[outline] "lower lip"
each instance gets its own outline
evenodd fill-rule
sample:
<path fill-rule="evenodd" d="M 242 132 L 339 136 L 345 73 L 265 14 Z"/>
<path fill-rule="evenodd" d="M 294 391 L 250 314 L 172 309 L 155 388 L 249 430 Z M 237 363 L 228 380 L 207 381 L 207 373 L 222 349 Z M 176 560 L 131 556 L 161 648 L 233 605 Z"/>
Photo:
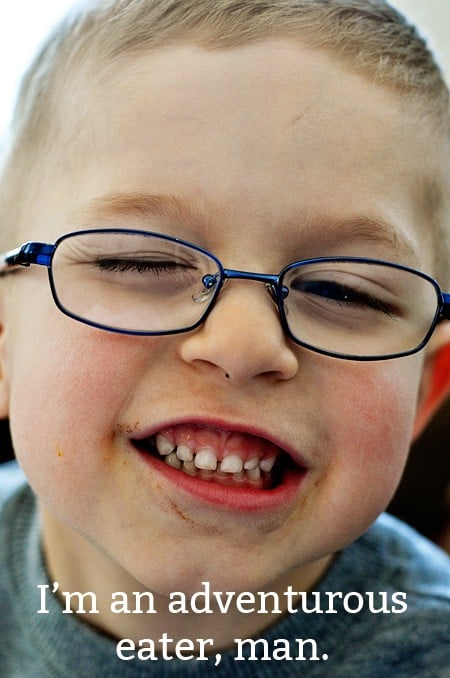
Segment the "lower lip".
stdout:
<path fill-rule="evenodd" d="M 295 500 L 305 477 L 307 473 L 306 469 L 291 467 L 284 471 L 282 480 L 275 489 L 264 490 L 241 487 L 237 488 L 198 478 L 192 477 L 182 471 L 174 469 L 150 454 L 145 453 L 132 446 L 133 450 L 155 471 L 163 476 L 180 490 L 185 492 L 197 500 L 223 510 L 243 512 L 272 511 L 286 506 Z"/>

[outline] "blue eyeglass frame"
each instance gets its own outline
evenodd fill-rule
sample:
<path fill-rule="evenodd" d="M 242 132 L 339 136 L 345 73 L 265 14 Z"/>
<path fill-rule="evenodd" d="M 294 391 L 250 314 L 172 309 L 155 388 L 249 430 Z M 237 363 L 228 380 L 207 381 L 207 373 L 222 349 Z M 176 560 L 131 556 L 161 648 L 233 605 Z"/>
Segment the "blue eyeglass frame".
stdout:
<path fill-rule="evenodd" d="M 62 313 L 84 324 L 103 330 L 125 335 L 156 336 L 184 333 L 194 330 L 204 322 L 213 308 L 220 292 L 226 280 L 241 279 L 264 283 L 272 299 L 277 307 L 283 331 L 297 345 L 320 354 L 340 359 L 358 361 L 372 361 L 393 359 L 413 354 L 420 351 L 429 341 L 438 323 L 444 320 L 450 320 L 450 293 L 444 293 L 435 279 L 420 271 L 404 265 L 377 259 L 362 257 L 316 257 L 293 262 L 284 267 L 278 275 L 252 272 L 224 268 L 221 262 L 214 254 L 195 244 L 179 238 L 155 232 L 121 228 L 105 229 L 97 228 L 80 230 L 63 234 L 52 244 L 30 241 L 0 256 L 0 275 L 5 274 L 21 267 L 28 267 L 33 264 L 47 267 L 52 296 L 56 305 Z M 148 331 L 124 330 L 93 322 L 72 313 L 60 303 L 55 286 L 52 271 L 52 263 L 55 252 L 61 243 L 67 239 L 79 236 L 100 233 L 107 235 L 112 233 L 119 234 L 154 237 L 176 243 L 194 250 L 214 261 L 218 269 L 218 274 L 205 275 L 202 280 L 206 290 L 211 289 L 211 297 L 208 305 L 200 319 L 192 325 L 184 328 L 164 331 Z M 381 265 L 413 274 L 426 280 L 434 287 L 436 294 L 436 311 L 428 332 L 420 344 L 413 349 L 399 353 L 377 356 L 364 356 L 338 353 L 318 348 L 299 339 L 291 332 L 284 307 L 287 289 L 283 284 L 283 278 L 292 269 L 327 261 L 339 263 L 352 262 Z"/>

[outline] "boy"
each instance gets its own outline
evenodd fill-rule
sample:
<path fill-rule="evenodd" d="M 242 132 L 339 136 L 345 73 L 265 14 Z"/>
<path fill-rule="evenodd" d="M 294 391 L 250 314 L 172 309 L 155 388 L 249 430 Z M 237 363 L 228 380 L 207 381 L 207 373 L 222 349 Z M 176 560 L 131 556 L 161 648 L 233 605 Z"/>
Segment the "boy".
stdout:
<path fill-rule="evenodd" d="M 15 453 L 32 490 L 20 483 L 15 468 L 3 471 L 4 502 L 1 527 L 2 676 L 139 676 L 147 673 L 199 675 L 351 675 L 448 676 L 449 559 L 402 525 L 384 517 L 370 527 L 389 501 L 398 482 L 412 437 L 423 427 L 447 390 L 448 378 L 438 373 L 439 357 L 450 343 L 448 281 L 448 92 L 428 51 L 413 29 L 381 0 L 223 0 L 113 0 L 88 4 L 53 35 L 25 79 L 2 183 L 1 416 L 9 416 Z"/>

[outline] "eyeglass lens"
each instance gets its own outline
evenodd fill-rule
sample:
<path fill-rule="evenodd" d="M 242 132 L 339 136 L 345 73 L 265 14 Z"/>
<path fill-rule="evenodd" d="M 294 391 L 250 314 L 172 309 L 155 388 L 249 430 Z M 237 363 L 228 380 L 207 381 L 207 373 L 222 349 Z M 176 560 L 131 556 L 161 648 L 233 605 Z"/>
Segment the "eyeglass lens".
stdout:
<path fill-rule="evenodd" d="M 437 307 L 437 291 L 430 280 L 407 270 L 377 263 L 365 263 L 357 261 L 325 261 L 291 267 L 282 280 L 288 288 L 289 292 L 284 304 L 291 333 L 303 342 L 326 352 L 365 357 L 387 355 L 411 351 L 423 341 L 433 322 Z"/>
<path fill-rule="evenodd" d="M 203 289 L 202 278 L 206 275 L 215 275 L 218 271 L 216 261 L 202 252 L 177 241 L 155 236 L 110 231 L 86 233 L 64 239 L 59 244 L 54 255 L 52 266 L 53 285 L 59 304 L 70 314 L 101 326 L 124 331 L 145 332 L 166 332 L 191 327 L 201 318 L 210 302 L 212 295 L 203 296 L 200 302 L 193 300 Z"/>

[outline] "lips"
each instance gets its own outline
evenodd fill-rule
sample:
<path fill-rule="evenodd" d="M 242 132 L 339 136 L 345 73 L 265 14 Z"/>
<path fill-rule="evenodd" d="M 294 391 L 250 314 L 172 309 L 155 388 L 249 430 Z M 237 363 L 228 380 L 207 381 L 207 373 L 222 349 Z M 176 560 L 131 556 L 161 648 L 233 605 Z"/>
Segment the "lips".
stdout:
<path fill-rule="evenodd" d="M 257 494 L 260 500 L 271 495 L 271 499 L 275 499 L 275 495 L 294 491 L 306 473 L 306 469 L 292 458 L 282 447 L 260 435 L 213 426 L 195 423 L 182 423 L 164 427 L 146 436 L 131 439 L 133 446 L 157 469 L 185 489 L 215 503 L 240 503 L 247 505 Z"/>

